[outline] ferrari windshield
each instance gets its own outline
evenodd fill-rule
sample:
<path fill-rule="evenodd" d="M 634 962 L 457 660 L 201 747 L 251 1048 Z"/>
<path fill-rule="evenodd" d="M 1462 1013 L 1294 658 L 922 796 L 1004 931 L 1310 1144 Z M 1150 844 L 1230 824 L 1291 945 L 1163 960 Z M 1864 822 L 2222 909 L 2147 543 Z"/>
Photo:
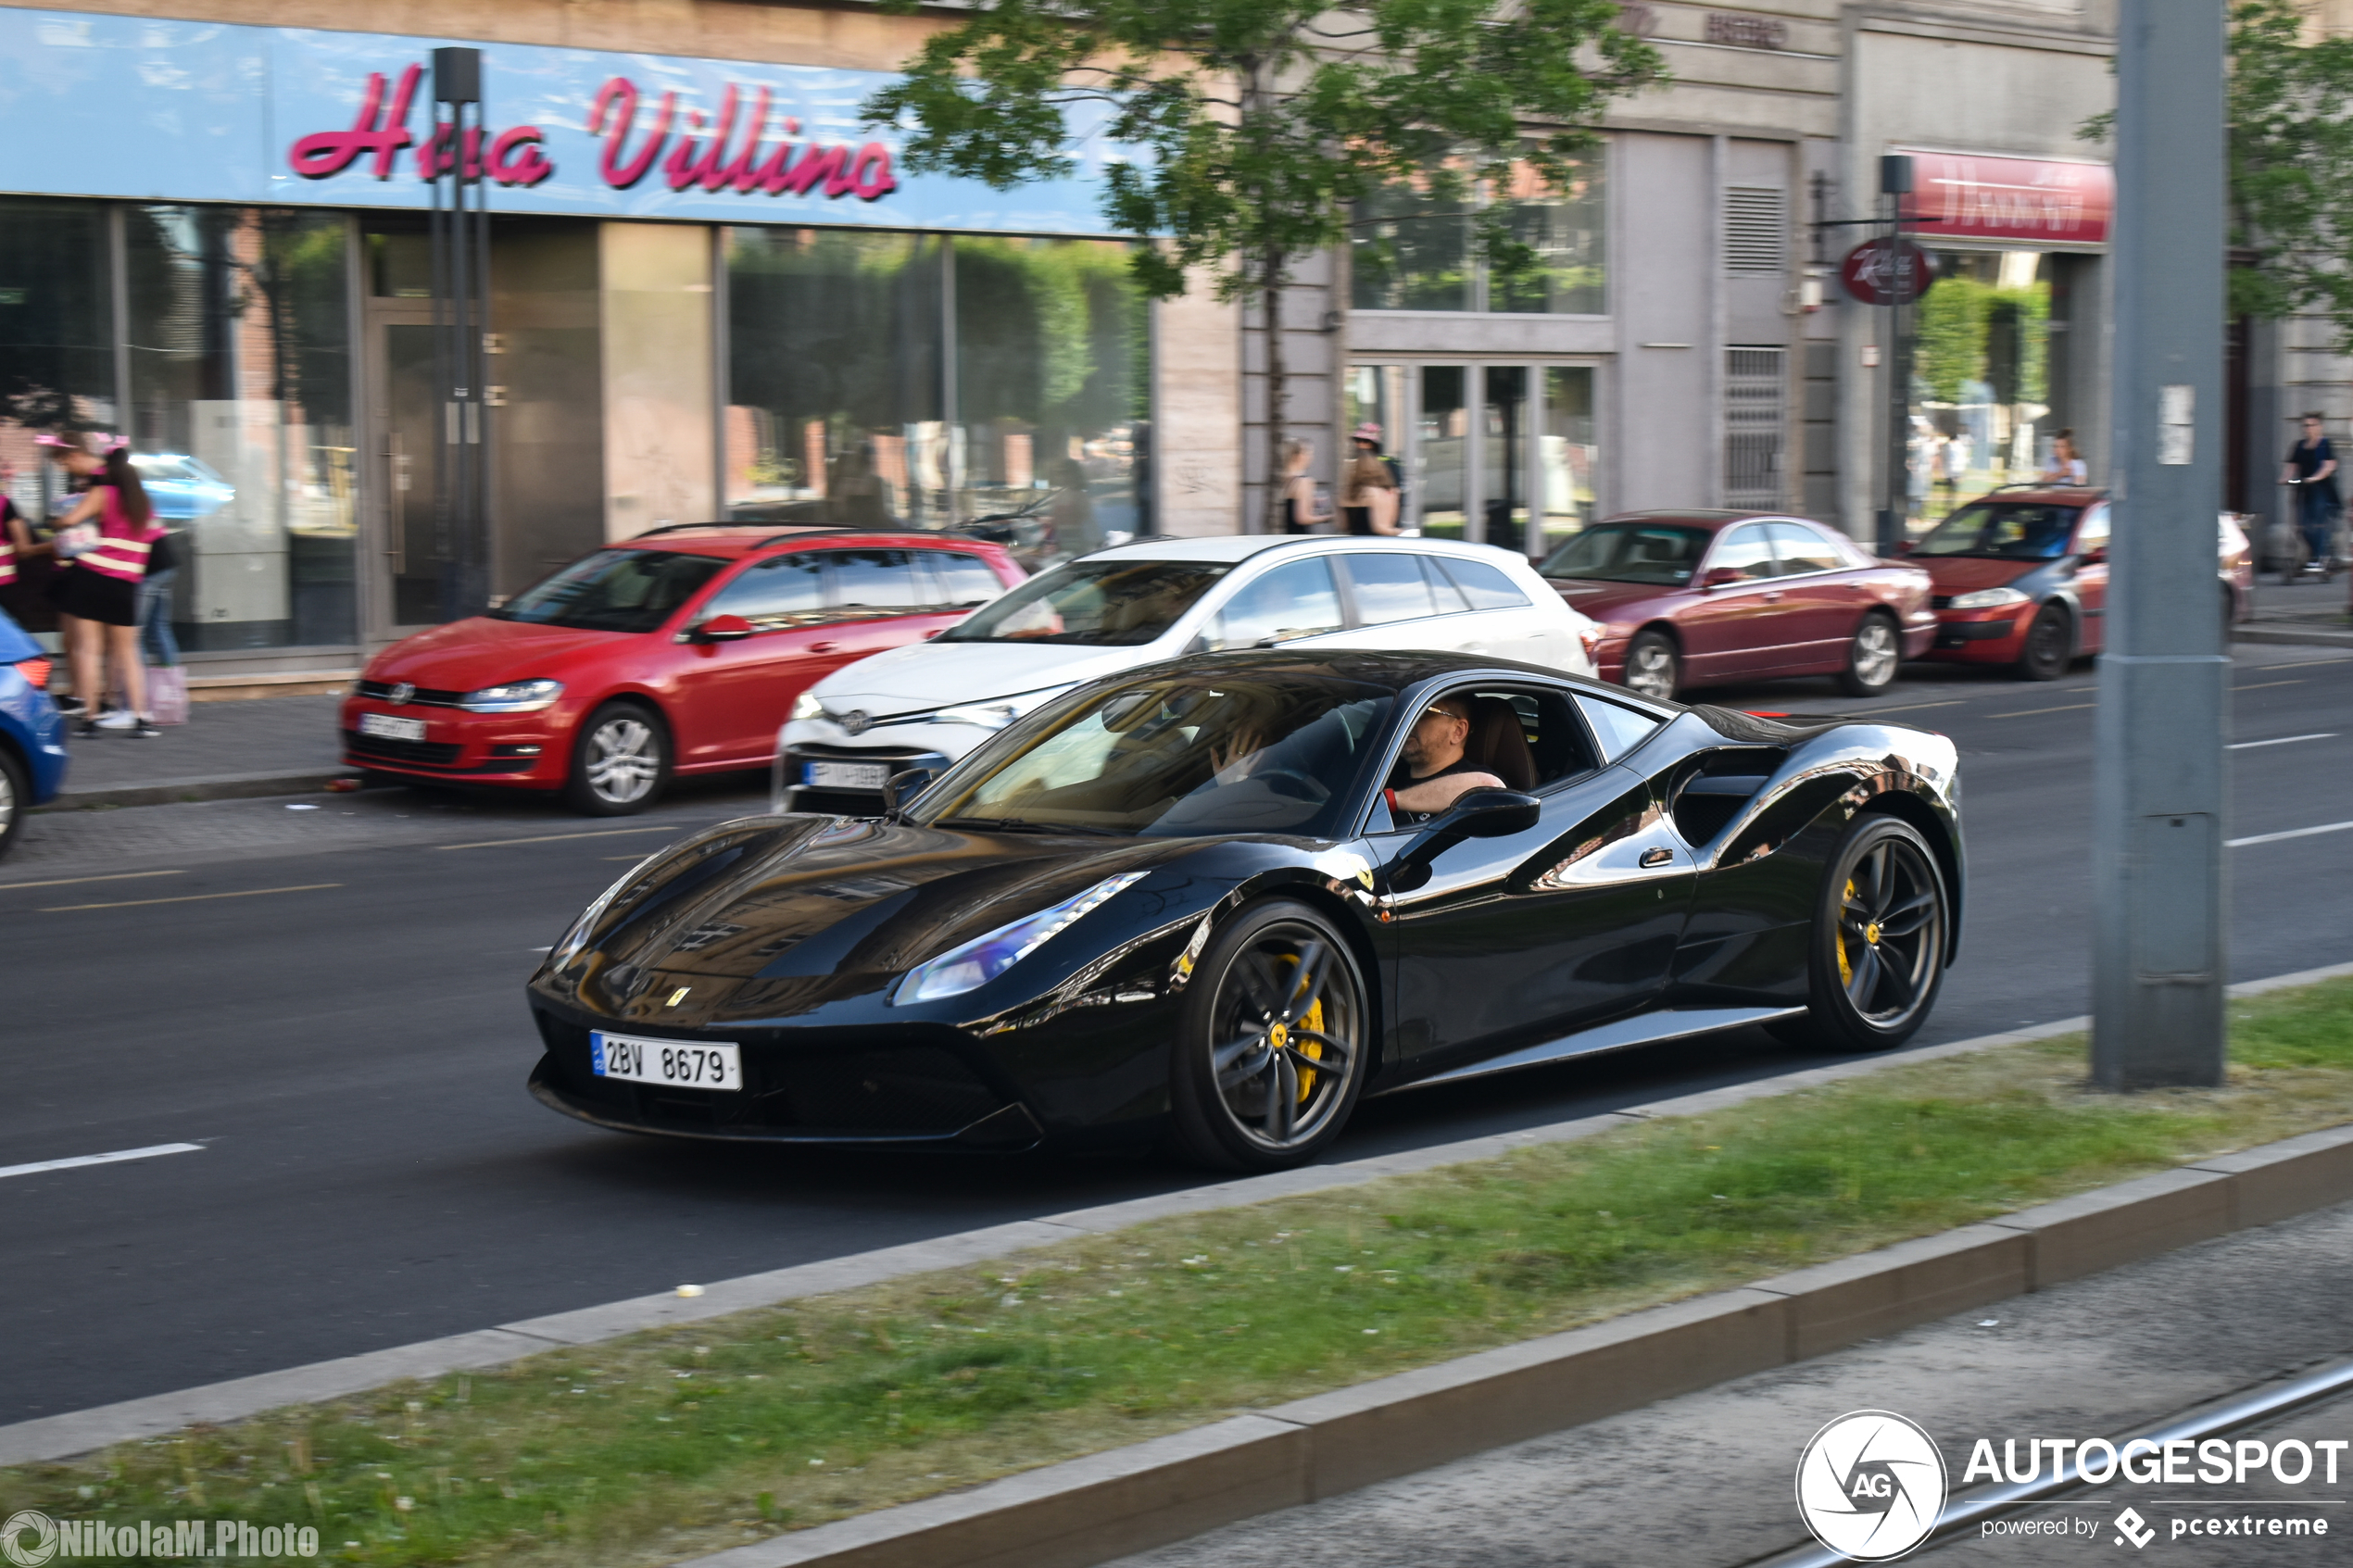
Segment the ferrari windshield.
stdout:
<path fill-rule="evenodd" d="M 1070 562 L 1030 580 L 944 633 L 939 641 L 1015 641 L 1101 646 L 1139 646 L 1158 640 L 1230 568 L 1224 562 L 1097 559 Z"/>
<path fill-rule="evenodd" d="M 1039 828 L 1133 835 L 1177 836 L 1239 833 L 1331 836 L 1395 695 L 1390 688 L 1316 672 L 1239 671 L 1152 679 L 1115 687 L 1048 728 L 1007 736 L 1007 752 L 976 754 L 986 771 L 922 811 L 927 824 L 1014 832 Z"/>
<path fill-rule="evenodd" d="M 1546 577 L 1676 585 L 1690 582 L 1712 538 L 1706 530 L 1667 523 L 1604 523 L 1586 529 L 1565 543 L 1541 563 L 1540 571 Z"/>
<path fill-rule="evenodd" d="M 581 558 L 510 598 L 504 606 L 488 612 L 493 618 L 590 630 L 641 633 L 658 629 L 726 563 L 713 557 L 678 552 L 611 547 Z"/>
<path fill-rule="evenodd" d="M 2081 508 L 2039 502 L 1980 502 L 1957 509 L 1913 547 L 1912 555 L 1934 557 L 1982 557 L 1994 558 L 2051 559 L 2065 553 Z"/>

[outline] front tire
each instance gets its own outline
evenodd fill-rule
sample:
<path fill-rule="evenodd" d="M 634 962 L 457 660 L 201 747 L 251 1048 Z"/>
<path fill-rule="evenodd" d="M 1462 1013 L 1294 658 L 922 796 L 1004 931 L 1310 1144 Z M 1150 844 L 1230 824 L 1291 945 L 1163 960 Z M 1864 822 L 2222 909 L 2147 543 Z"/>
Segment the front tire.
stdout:
<path fill-rule="evenodd" d="M 601 817 L 626 815 L 641 811 L 659 799 L 667 784 L 671 766 L 669 736 L 659 716 L 639 703 L 618 700 L 597 709 L 576 732 L 562 794 L 567 806 L 581 814 Z"/>
<path fill-rule="evenodd" d="M 2038 682 L 2051 681 L 2065 673 L 2072 659 L 2072 622 L 2066 609 L 2056 604 L 2046 604 L 2038 610 L 2026 632 L 2022 651 L 2015 669 L 2020 678 Z"/>
<path fill-rule="evenodd" d="M 1847 1053 L 1871 1052 L 1897 1047 L 1926 1022 L 1941 985 L 1950 931 L 1950 896 L 1928 843 L 1908 824 L 1891 816 L 1860 817 L 1850 828 L 1827 867 L 1809 950 L 1809 1003 L 1806 1014 L 1768 1026 L 1778 1037 L 1793 1044 Z"/>
<path fill-rule="evenodd" d="M 24 816 L 32 804 L 29 771 L 11 750 L 0 746 L 0 859 L 5 859 L 20 832 Z"/>
<path fill-rule="evenodd" d="M 1197 966 L 1180 1016 L 1171 1065 L 1171 1097 L 1176 1150 L 1190 1161 L 1228 1171 L 1271 1171 L 1305 1163 L 1323 1151 L 1338 1135 L 1354 1108 L 1369 1064 L 1370 1015 L 1364 981 L 1352 950 L 1323 915 L 1295 901 L 1272 901 L 1243 909 L 1214 940 Z"/>
<path fill-rule="evenodd" d="M 1845 669 L 1840 674 L 1842 691 L 1852 697 L 1869 697 L 1884 693 L 1895 683 L 1901 660 L 1901 639 L 1894 622 L 1882 613 L 1875 611 L 1866 615 L 1851 639 Z"/>
<path fill-rule="evenodd" d="M 1628 647 L 1620 683 L 1629 690 L 1655 700 L 1675 701 L 1680 684 L 1679 653 L 1673 641 L 1661 632 L 1647 630 L 1636 635 Z"/>

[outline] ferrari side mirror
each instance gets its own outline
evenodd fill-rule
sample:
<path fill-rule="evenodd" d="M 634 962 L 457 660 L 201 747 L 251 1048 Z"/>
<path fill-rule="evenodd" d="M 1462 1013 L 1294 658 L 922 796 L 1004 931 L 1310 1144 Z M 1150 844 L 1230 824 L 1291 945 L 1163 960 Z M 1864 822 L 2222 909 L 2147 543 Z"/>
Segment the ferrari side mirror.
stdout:
<path fill-rule="evenodd" d="M 1537 797 L 1491 785 L 1466 791 L 1446 812 L 1422 828 L 1384 869 L 1384 878 L 1392 892 L 1413 891 L 1428 882 L 1434 860 L 1453 846 L 1469 839 L 1508 836 L 1535 827 L 1541 820 L 1541 804 Z"/>
<path fill-rule="evenodd" d="M 883 793 L 884 807 L 887 814 L 895 814 L 923 793 L 938 774 L 937 769 L 919 767 L 901 771 L 889 776 L 885 783 Z"/>

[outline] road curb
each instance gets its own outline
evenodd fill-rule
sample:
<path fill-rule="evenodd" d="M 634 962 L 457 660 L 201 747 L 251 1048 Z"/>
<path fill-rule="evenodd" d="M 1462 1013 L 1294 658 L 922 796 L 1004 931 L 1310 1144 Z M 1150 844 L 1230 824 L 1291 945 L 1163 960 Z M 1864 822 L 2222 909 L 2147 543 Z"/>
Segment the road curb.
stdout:
<path fill-rule="evenodd" d="M 2353 1199 L 2353 1124 L 2112 1186 L 1881 1250 L 1302 1399 L 1189 1435 L 1202 1440 L 1192 1451 L 1164 1438 L 688 1561 L 699 1568 L 1084 1568 L 1277 1509 L 1320 1499 L 1769 1369 L 2241 1229 L 2243 1215 L 2261 1223 Z M 1253 1466 L 1255 1487 L 1227 1480 L 1239 1456 Z"/>
<path fill-rule="evenodd" d="M 248 772 L 83 788 L 67 787 L 52 802 L 31 809 L 33 814 L 99 809 L 208 801 L 321 792 L 331 779 L 350 775 L 350 769 Z"/>
<path fill-rule="evenodd" d="M 2302 646 L 2353 646 L 2353 631 L 2321 628 L 2303 629 L 2296 627 L 2261 624 L 2247 625 L 2242 624 L 2232 627 L 2231 641 L 2238 643 Z"/>
<path fill-rule="evenodd" d="M 1580 1138 L 1656 1117 L 1693 1115 L 1883 1071 L 2082 1031 L 2090 1021 L 2081 1018 L 1869 1057 L 1557 1123 L 1332 1165 L 1309 1167 L 1052 1215 L 709 1284 L 693 1298 L 665 1293 L 529 1319 L 434 1339 L 0 1426 L 0 1466 L 59 1461 L 203 1423 L 224 1424 L 283 1408 L 357 1395 L 394 1381 L 482 1369 L 536 1354 L 953 1268 L 1147 1222 L 1334 1189 Z M 1969 1303 L 1967 1267 L 1924 1262 L 1947 1237 L 1929 1237 L 1867 1256 L 1909 1268 L 1831 1292 L 1862 1260 L 1828 1263 L 1790 1279 L 1821 1275 L 1798 1293 L 1828 1292 L 1784 1333 L 1787 1360 L 1834 1328 L 1842 1314 L 1881 1323 L 1921 1322 Z M 2233 1177 L 2233 1224 L 2256 1224 L 2302 1210 L 2307 1157 L 2353 1193 L 2353 1150 L 2323 1132 L 2206 1161 L 2195 1169 Z M 2352 975 L 2352 961 L 2233 985 L 2237 997 Z M 1921 1317 L 1905 1315 L 1916 1302 L 1953 1302 Z M 2014 1232 L 2030 1219 L 2023 1213 L 1998 1222 Z M 1960 1268 L 1962 1277 L 1947 1281 L 1938 1268 Z"/>

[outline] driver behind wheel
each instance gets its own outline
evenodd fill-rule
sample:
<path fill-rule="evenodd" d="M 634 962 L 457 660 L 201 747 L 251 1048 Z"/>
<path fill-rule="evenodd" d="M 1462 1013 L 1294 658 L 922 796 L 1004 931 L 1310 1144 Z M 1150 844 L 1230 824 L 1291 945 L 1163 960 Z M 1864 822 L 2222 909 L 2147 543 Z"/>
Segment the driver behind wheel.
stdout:
<path fill-rule="evenodd" d="M 1466 759 L 1465 747 L 1472 728 L 1472 700 L 1467 695 L 1451 695 L 1436 699 L 1419 715 L 1407 735 L 1399 762 L 1387 782 L 1385 797 L 1391 812 L 1401 823 L 1423 822 L 1449 809 L 1459 796 L 1477 787 L 1503 787 L 1503 779 Z"/>

